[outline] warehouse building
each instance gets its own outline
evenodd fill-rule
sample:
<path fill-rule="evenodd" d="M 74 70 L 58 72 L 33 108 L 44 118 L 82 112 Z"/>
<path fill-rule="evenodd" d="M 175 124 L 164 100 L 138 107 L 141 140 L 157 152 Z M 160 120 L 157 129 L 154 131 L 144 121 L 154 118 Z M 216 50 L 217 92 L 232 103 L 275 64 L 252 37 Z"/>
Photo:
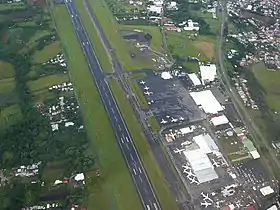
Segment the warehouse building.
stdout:
<path fill-rule="evenodd" d="M 213 82 L 217 77 L 217 72 L 216 65 L 214 64 L 211 64 L 207 65 L 202 65 L 201 64 L 200 69 L 202 84 L 204 85 L 208 83 Z"/>
<path fill-rule="evenodd" d="M 211 118 L 210 122 L 215 126 L 219 126 L 221 125 L 228 124 L 229 122 L 229 121 L 225 115 L 221 115 L 216 117 Z"/>
<path fill-rule="evenodd" d="M 193 137 L 194 142 L 198 145 L 200 149 L 202 149 L 205 154 L 213 153 L 214 152 L 219 151 L 219 149 L 218 147 L 212 138 L 209 134 L 203 134 Z"/>
<path fill-rule="evenodd" d="M 192 82 L 195 87 L 197 86 L 201 86 L 202 84 L 200 80 L 196 74 L 194 73 L 190 73 L 192 74 L 188 74 L 188 76 Z"/>
<path fill-rule="evenodd" d="M 225 110 L 217 100 L 213 94 L 211 90 L 205 90 L 203 91 L 195 92 L 191 92 L 190 94 L 193 99 L 198 106 L 203 109 L 206 114 L 217 114 L 222 111 Z"/>

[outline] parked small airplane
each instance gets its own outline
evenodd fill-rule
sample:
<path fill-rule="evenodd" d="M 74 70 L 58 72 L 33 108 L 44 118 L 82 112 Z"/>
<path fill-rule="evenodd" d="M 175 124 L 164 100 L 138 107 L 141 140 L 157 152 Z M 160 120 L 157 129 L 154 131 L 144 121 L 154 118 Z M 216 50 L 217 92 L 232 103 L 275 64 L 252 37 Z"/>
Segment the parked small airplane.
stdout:
<path fill-rule="evenodd" d="M 186 174 L 187 178 L 190 180 L 194 178 L 195 178 L 195 174 L 193 174 L 190 170 L 184 169 L 183 173 Z"/>
<path fill-rule="evenodd" d="M 180 117 L 179 120 L 182 121 L 185 119 L 182 117 Z"/>
<path fill-rule="evenodd" d="M 191 170 L 191 167 L 189 165 L 185 164 L 186 165 L 182 165 L 183 168 L 189 170 Z"/>
<path fill-rule="evenodd" d="M 171 118 L 171 122 L 173 122 L 175 123 L 179 120 L 175 118 Z"/>
<path fill-rule="evenodd" d="M 206 209 L 209 205 L 210 206 L 213 204 L 206 202 L 201 202 L 201 206 L 204 206 Z"/>
<path fill-rule="evenodd" d="M 205 201 L 209 201 L 209 202 L 213 203 L 213 200 L 209 198 L 208 192 L 207 194 L 204 194 L 202 191 L 201 194 L 203 197 L 204 202 Z"/>
<path fill-rule="evenodd" d="M 149 90 L 150 88 L 146 86 L 144 88 L 145 90 Z"/>
<path fill-rule="evenodd" d="M 212 158 L 213 164 L 211 164 L 215 167 L 219 167 L 220 166 L 219 163 L 218 163 L 213 159 Z"/>
<path fill-rule="evenodd" d="M 142 80 L 141 79 L 140 84 L 145 84 L 146 82 Z"/>
<path fill-rule="evenodd" d="M 150 95 L 149 96 L 153 94 L 153 92 L 147 92 L 149 91 L 143 93 L 146 95 Z"/>
<path fill-rule="evenodd" d="M 191 184 L 194 183 L 198 185 L 199 185 L 199 183 L 194 176 L 192 179 L 189 179 Z"/>
<path fill-rule="evenodd" d="M 148 101 L 149 106 L 150 105 L 154 103 L 154 100 L 150 100 L 152 101 Z"/>
<path fill-rule="evenodd" d="M 165 124 L 169 121 L 166 121 L 163 119 L 162 118 L 161 124 Z"/>
<path fill-rule="evenodd" d="M 175 153 L 179 153 L 180 154 L 184 151 L 185 151 L 184 147 L 183 149 L 178 149 L 177 147 L 174 151 Z"/>
<path fill-rule="evenodd" d="M 168 116 L 167 114 L 166 118 L 170 118 L 169 114 Z"/>
<path fill-rule="evenodd" d="M 186 142 L 181 143 L 181 146 L 187 146 L 191 144 L 193 142 L 188 141 L 184 141 Z"/>

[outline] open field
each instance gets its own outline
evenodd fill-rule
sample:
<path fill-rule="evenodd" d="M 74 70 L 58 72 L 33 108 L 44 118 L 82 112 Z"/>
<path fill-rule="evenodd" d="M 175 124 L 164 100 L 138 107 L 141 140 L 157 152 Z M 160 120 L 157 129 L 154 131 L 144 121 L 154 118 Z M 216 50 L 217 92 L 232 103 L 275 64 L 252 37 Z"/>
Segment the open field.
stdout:
<path fill-rule="evenodd" d="M 2 61 L 0 61 L 0 79 L 2 79 L 14 77 L 14 71 L 13 67 L 10 63 Z"/>
<path fill-rule="evenodd" d="M 105 0 L 89 0 L 90 4 L 94 11 L 110 43 L 115 52 L 118 59 L 124 71 L 125 70 L 133 70 L 137 69 L 150 68 L 151 66 L 151 62 L 142 59 L 138 59 L 136 58 L 132 59 L 129 53 L 130 52 L 134 52 L 135 54 L 136 49 L 135 47 L 125 42 L 121 36 L 119 32 L 119 26 L 114 16 L 113 16 L 106 3 Z"/>
<path fill-rule="evenodd" d="M 19 3 L 1 3 L 0 6 L 0 11 L 8 10 L 13 9 L 23 9 L 27 6 L 22 2 L 17 2 Z"/>
<path fill-rule="evenodd" d="M 238 152 L 239 151 L 243 148 L 243 145 L 237 137 L 221 137 L 219 140 L 219 142 L 221 145 L 223 149 L 228 155 L 234 153 Z"/>
<path fill-rule="evenodd" d="M 150 147 L 134 114 L 133 110 L 128 101 L 126 95 L 121 88 L 115 79 L 111 79 L 109 83 L 114 94 L 117 102 L 124 118 L 127 124 L 129 130 L 133 138 L 135 144 L 140 154 L 141 159 L 154 188 L 160 202 L 163 210 L 170 210 L 170 209 L 174 210 L 178 209 L 174 198 L 171 193 L 167 183 L 162 172 L 158 166 L 152 152 Z"/>
<path fill-rule="evenodd" d="M 214 45 L 215 41 L 213 38 L 204 36 L 199 36 L 195 38 L 188 38 L 185 33 L 170 32 L 166 32 L 167 44 L 170 48 L 170 51 L 175 55 L 196 57 L 200 52 L 200 61 L 210 61 L 214 60 L 215 52 L 215 47 Z"/>
<path fill-rule="evenodd" d="M 31 92 L 41 90 L 52 86 L 56 84 L 60 84 L 64 82 L 69 81 L 68 75 L 62 74 L 57 74 L 53 75 L 49 75 L 44 77 L 40 77 L 40 78 L 36 80 L 32 80 L 28 82 L 28 87 Z"/>
<path fill-rule="evenodd" d="M 160 130 L 160 126 L 157 121 L 155 117 L 153 116 L 151 116 L 147 118 L 147 121 L 148 123 L 151 127 L 155 134 L 156 133 L 157 134 Z"/>
<path fill-rule="evenodd" d="M 75 87 L 76 94 L 78 98 L 84 119 L 85 126 L 90 140 L 89 150 L 94 151 L 98 162 L 101 175 L 101 180 L 97 181 L 90 178 L 87 181 L 87 209 L 109 209 L 114 205 L 114 209 L 121 210 L 131 209 L 138 210 L 143 209 L 141 204 L 127 167 L 117 143 L 106 113 L 101 103 L 100 98 L 87 65 L 79 43 L 77 39 L 68 14 L 66 8 L 62 5 L 52 5 L 52 11 L 54 17 L 66 56 L 71 78 Z"/>
<path fill-rule="evenodd" d="M 20 120 L 22 116 L 21 115 L 21 111 L 19 106 L 17 105 L 12 105 L 0 110 L 0 129 L 3 129 L 11 125 L 15 124 L 17 120 Z"/>
<path fill-rule="evenodd" d="M 135 80 L 131 78 L 129 78 L 129 82 L 133 89 L 133 93 L 134 92 L 139 103 L 141 108 L 144 109 L 148 109 L 149 107 L 145 97 L 141 89 Z"/>
<path fill-rule="evenodd" d="M 210 29 L 212 33 L 218 34 L 218 33 L 220 29 L 220 23 L 219 19 L 213 19 L 212 14 L 213 13 L 205 12 L 195 12 L 195 15 L 198 17 L 200 17 L 204 19 L 206 23 L 208 23 L 210 25 Z M 219 18 L 219 13 L 215 13 L 217 14 L 217 18 Z"/>
<path fill-rule="evenodd" d="M 150 26 L 132 25 L 121 25 L 119 26 L 120 30 L 127 30 L 131 31 L 136 30 L 140 30 L 144 32 L 148 33 L 153 36 L 150 44 L 150 47 L 154 50 L 158 52 L 164 53 L 165 51 L 163 48 L 162 40 L 162 36 L 160 30 L 161 29 L 157 26 Z"/>
<path fill-rule="evenodd" d="M 14 90 L 15 86 L 15 82 L 14 78 L 8 78 L 6 79 L 1 79 L 0 82 L 0 93 L 8 93 Z"/>
<path fill-rule="evenodd" d="M 266 93 L 266 100 L 269 107 L 277 111 L 280 111 L 280 100 L 279 96 L 280 92 L 280 79 L 279 81 L 280 75 L 280 71 L 268 71 L 263 62 L 253 65 L 251 69 L 259 83 L 264 89 Z"/>
<path fill-rule="evenodd" d="M 46 46 L 41 50 L 40 51 L 36 51 L 33 57 L 35 63 L 41 63 L 45 62 L 54 57 L 61 51 L 60 44 L 60 42 L 58 41 L 55 42 L 50 44 Z"/>
<path fill-rule="evenodd" d="M 101 42 L 97 31 L 96 31 L 90 16 L 89 15 L 87 10 L 84 5 L 83 1 L 77 0 L 75 2 L 75 3 L 78 9 L 81 19 L 90 38 L 92 44 L 99 60 L 100 64 L 101 65 L 104 72 L 108 73 L 112 72 L 112 65 L 111 61 L 110 61 L 107 53 Z"/>

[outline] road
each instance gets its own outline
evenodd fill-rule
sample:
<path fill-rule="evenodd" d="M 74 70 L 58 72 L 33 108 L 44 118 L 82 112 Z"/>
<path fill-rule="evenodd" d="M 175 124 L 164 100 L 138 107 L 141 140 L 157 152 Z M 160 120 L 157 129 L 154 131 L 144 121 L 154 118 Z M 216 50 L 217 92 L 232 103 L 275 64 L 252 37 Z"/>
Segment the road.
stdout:
<path fill-rule="evenodd" d="M 142 202 L 144 209 L 149 210 L 160 210 L 161 208 L 152 186 L 149 179 L 143 166 L 137 150 L 135 147 L 133 140 L 127 128 L 127 126 L 121 114 L 111 90 L 103 74 L 102 69 L 100 65 L 93 49 L 89 38 L 79 17 L 78 12 L 73 0 L 65 0 L 65 4 L 69 14 L 77 36 L 82 48 L 84 53 L 90 70 L 97 87 L 100 96 L 109 118 L 111 124 L 114 130 L 116 136 L 117 142 L 122 152 L 130 172 L 138 193 Z"/>
<path fill-rule="evenodd" d="M 226 1 L 221 1 L 220 0 L 222 9 L 221 14 L 221 27 L 220 36 L 218 42 L 218 59 L 220 67 L 220 72 L 219 72 L 225 87 L 230 96 L 235 107 L 238 113 L 250 132 L 250 133 L 254 139 L 255 144 L 263 158 L 261 158 L 264 163 L 264 164 L 270 171 L 270 175 L 274 176 L 272 171 L 271 170 L 270 165 L 265 159 L 260 148 L 263 146 L 263 147 L 267 148 L 268 152 L 267 155 L 269 155 L 270 159 L 274 161 L 277 167 L 280 168 L 280 162 L 277 158 L 276 156 L 276 152 L 272 149 L 267 140 L 267 139 L 262 133 L 254 121 L 248 113 L 243 103 L 240 99 L 239 96 L 231 84 L 231 80 L 227 73 L 227 70 L 224 65 L 224 54 L 223 50 L 224 34 L 224 29 L 227 19 Z"/>
<path fill-rule="evenodd" d="M 192 209 L 190 202 L 189 204 L 190 197 L 180 188 L 182 187 L 180 177 L 176 176 L 171 168 L 170 163 L 165 155 L 162 150 L 161 144 L 158 139 L 153 133 L 151 129 L 147 124 L 145 120 L 146 116 L 143 113 L 132 89 L 123 74 L 123 71 L 114 51 L 109 42 L 90 4 L 88 0 L 84 0 L 84 4 L 95 27 L 98 33 L 101 42 L 108 53 L 110 58 L 113 65 L 113 71 L 118 78 L 121 83 L 122 87 L 126 93 L 130 96 L 129 100 L 134 111 L 139 121 L 143 131 L 148 140 L 156 160 L 164 174 L 166 179 L 173 194 L 176 199 L 178 206 L 180 210 L 187 210 Z"/>

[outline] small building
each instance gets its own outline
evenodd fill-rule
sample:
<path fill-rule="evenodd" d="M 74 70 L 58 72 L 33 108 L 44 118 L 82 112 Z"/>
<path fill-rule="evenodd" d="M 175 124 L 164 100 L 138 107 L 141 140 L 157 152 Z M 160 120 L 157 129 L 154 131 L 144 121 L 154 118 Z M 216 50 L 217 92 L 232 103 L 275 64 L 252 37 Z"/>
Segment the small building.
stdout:
<path fill-rule="evenodd" d="M 211 118 L 211 120 L 210 120 L 213 125 L 216 126 L 227 124 L 229 123 L 229 121 L 225 115 L 221 115 L 216 117 Z"/>
<path fill-rule="evenodd" d="M 192 82 L 194 86 L 198 86 L 202 85 L 201 81 L 200 80 L 196 74 L 194 73 L 190 73 L 192 74 L 188 74 L 188 76 Z"/>
<path fill-rule="evenodd" d="M 250 141 L 247 137 L 243 137 L 245 138 L 242 140 L 243 145 L 247 148 L 250 154 L 253 159 L 257 159 L 260 158 L 260 155 L 255 147 L 252 142 L 253 141 Z"/>
<path fill-rule="evenodd" d="M 260 191 L 263 196 L 266 196 L 271 194 L 275 192 L 274 191 L 271 187 L 272 186 L 268 186 L 261 188 Z"/>
<path fill-rule="evenodd" d="M 217 77 L 217 72 L 216 65 L 214 64 L 211 64 L 207 65 L 201 65 L 199 66 L 201 75 L 202 84 L 204 85 L 208 83 L 213 82 Z"/>

